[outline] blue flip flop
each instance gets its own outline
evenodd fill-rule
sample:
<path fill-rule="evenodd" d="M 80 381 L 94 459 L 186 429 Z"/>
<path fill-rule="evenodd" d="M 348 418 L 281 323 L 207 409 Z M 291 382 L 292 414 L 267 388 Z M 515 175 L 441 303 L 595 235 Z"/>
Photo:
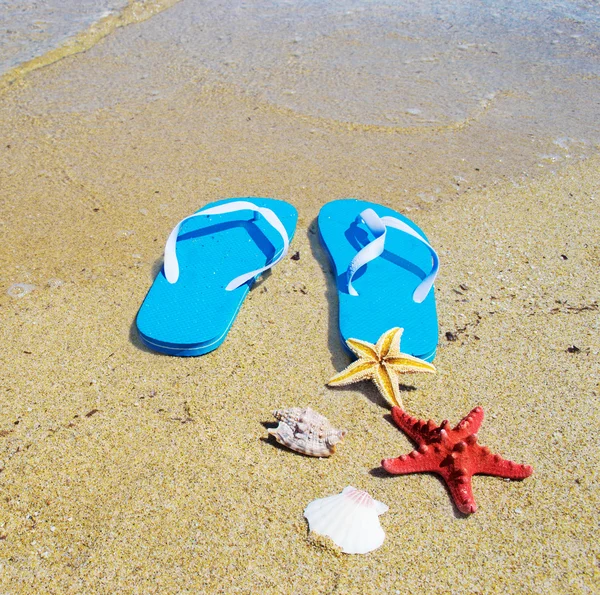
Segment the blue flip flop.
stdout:
<path fill-rule="evenodd" d="M 217 348 L 224 340 L 251 285 L 261 273 L 272 267 L 285 256 L 296 228 L 297 212 L 292 205 L 279 200 L 264 198 L 237 198 L 218 201 L 207 205 L 175 226 L 166 243 L 163 268 L 156 278 L 139 310 L 136 321 L 141 340 L 153 350 L 176 356 L 193 356 L 205 354 Z"/>
<path fill-rule="evenodd" d="M 318 222 L 321 242 L 328 253 L 335 270 L 339 300 L 339 319 L 340 333 L 344 343 L 351 338 L 374 343 L 387 331 L 395 327 L 403 328 L 401 351 L 427 361 L 432 361 L 435 355 L 438 338 L 438 325 L 433 285 L 439 266 L 438 258 L 423 232 L 410 220 L 387 207 L 354 199 L 340 199 L 324 205 L 319 213 Z"/>

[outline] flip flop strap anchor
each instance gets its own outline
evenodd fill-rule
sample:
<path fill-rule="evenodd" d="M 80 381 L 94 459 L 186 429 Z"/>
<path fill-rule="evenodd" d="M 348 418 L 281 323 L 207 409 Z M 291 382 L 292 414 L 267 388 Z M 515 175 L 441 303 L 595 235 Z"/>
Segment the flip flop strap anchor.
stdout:
<path fill-rule="evenodd" d="M 181 220 L 173 229 L 167 240 L 164 255 L 164 271 L 167 281 L 171 284 L 176 283 L 179 277 L 179 266 L 176 254 L 177 238 L 182 224 L 186 221 L 195 217 L 223 214 L 246 210 L 262 215 L 265 219 L 280 235 L 283 241 L 283 249 L 279 256 L 272 262 L 261 268 L 243 274 L 231 280 L 225 289 L 229 291 L 236 289 L 248 281 L 277 264 L 287 253 L 289 246 L 289 237 L 284 226 L 272 210 L 263 207 L 259 207 L 253 203 L 246 201 L 235 201 L 202 210 Z"/>
<path fill-rule="evenodd" d="M 359 295 L 352 285 L 353 278 L 357 271 L 368 263 L 381 255 L 384 250 L 388 226 L 389 227 L 405 232 L 423 243 L 430 251 L 432 259 L 432 269 L 416 288 L 412 297 L 414 302 L 421 303 L 427 296 L 433 285 L 439 269 L 439 259 L 435 251 L 425 238 L 404 222 L 394 217 L 389 216 L 379 217 L 373 209 L 369 208 L 361 212 L 355 221 L 358 223 L 363 222 L 375 238 L 358 252 L 352 260 L 346 272 L 348 293 L 353 296 Z"/>

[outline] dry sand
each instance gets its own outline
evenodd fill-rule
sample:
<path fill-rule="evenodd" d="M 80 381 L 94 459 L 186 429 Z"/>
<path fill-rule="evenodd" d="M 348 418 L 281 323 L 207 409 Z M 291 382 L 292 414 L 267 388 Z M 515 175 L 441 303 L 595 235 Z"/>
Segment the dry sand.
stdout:
<path fill-rule="evenodd" d="M 1 354 L 0 593 L 322 593 L 598 593 L 599 421 L 599 156 L 527 179 L 491 183 L 476 147 L 490 133 L 483 124 L 413 135 L 315 122 L 249 99 L 229 87 L 203 84 L 201 74 L 149 47 L 146 57 L 161 94 L 152 98 L 123 56 L 147 23 L 122 30 L 88 52 L 39 70 L 0 98 Z M 473 481 L 479 512 L 466 518 L 457 513 L 442 482 L 430 474 L 388 478 L 378 470 L 380 459 L 408 452 L 412 444 L 390 424 L 386 406 L 370 382 L 335 391 L 324 383 L 350 361 L 338 342 L 336 294 L 325 255 L 315 233 L 315 217 L 324 202 L 346 195 L 381 202 L 409 215 L 427 232 L 443 263 L 436 287 L 441 332 L 436 375 L 411 377 L 403 401 L 413 416 L 456 422 L 478 404 L 487 412 L 479 441 L 512 460 L 533 465 L 535 475 L 519 483 L 479 475 Z M 202 358 L 172 358 L 144 349 L 135 333 L 134 318 L 160 262 L 164 240 L 175 222 L 205 203 L 225 196 L 273 196 L 293 203 L 301 214 L 290 254 L 299 250 L 300 260 L 285 259 L 252 290 L 222 347 Z M 329 541 L 310 537 L 302 513 L 308 501 L 338 492 L 351 483 L 391 507 L 380 519 L 388 538 L 380 549 L 365 556 L 344 556 Z M 310 405 L 350 433 L 333 458 L 319 461 L 292 453 L 265 439 L 273 408 Z M 435 201 L 418 199 L 411 191 L 434 184 L 443 189 Z M 453 190 L 450 174 L 459 164 L 474 177 Z"/>

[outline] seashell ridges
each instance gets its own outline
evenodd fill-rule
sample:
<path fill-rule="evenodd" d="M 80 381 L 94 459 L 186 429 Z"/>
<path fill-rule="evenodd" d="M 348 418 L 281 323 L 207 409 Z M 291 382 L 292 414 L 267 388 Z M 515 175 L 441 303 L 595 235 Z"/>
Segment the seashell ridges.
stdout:
<path fill-rule="evenodd" d="M 308 504 L 304 512 L 304 516 L 308 521 L 310 531 L 329 537 L 337 545 L 342 548 L 342 552 L 352 554 L 364 554 L 379 548 L 383 543 L 385 536 L 378 517 L 388 510 L 388 506 L 372 498 L 367 492 L 348 486 L 340 494 L 316 500 Z"/>
<path fill-rule="evenodd" d="M 334 453 L 337 445 L 342 442 L 347 432 L 333 427 L 327 419 L 310 408 L 290 408 L 274 411 L 273 415 L 279 422 L 277 428 L 269 429 L 269 433 L 281 444 L 297 452 L 314 457 L 328 457 Z"/>

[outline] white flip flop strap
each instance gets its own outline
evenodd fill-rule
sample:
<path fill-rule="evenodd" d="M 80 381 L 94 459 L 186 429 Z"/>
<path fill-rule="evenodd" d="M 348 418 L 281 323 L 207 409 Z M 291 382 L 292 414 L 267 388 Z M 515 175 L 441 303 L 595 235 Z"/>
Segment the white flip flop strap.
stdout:
<path fill-rule="evenodd" d="M 231 291 L 239 287 L 257 275 L 269 269 L 279 262 L 287 253 L 289 246 L 289 239 L 286 229 L 274 212 L 269 209 L 257 206 L 253 203 L 246 201 L 235 201 L 202 210 L 181 220 L 173 229 L 167 240 L 164 255 L 164 270 L 167 281 L 172 284 L 176 283 L 179 277 L 179 266 L 176 254 L 177 239 L 181 225 L 186 221 L 195 217 L 202 216 L 216 215 L 246 210 L 261 214 L 265 219 L 280 235 L 283 241 L 283 249 L 279 257 L 269 264 L 263 267 L 241 275 L 229 282 L 225 289 Z"/>
<path fill-rule="evenodd" d="M 357 220 L 362 219 L 375 237 L 375 239 L 361 249 L 352 260 L 346 273 L 348 293 L 353 296 L 359 295 L 352 285 L 352 279 L 357 271 L 369 262 L 380 256 L 383 252 L 384 248 L 386 233 L 386 227 L 379 217 L 373 210 L 369 208 L 361 212 Z"/>
<path fill-rule="evenodd" d="M 363 266 L 381 255 L 384 251 L 387 227 L 391 227 L 409 234 L 427 246 L 431 253 L 432 259 L 432 270 L 421 282 L 414 291 L 412 298 L 417 303 L 421 303 L 427 296 L 433 285 L 439 269 L 439 259 L 435 251 L 423 236 L 422 236 L 411 227 L 399 219 L 389 216 L 379 217 L 373 209 L 368 208 L 360 213 L 359 217 L 374 235 L 375 239 L 361 249 L 352 260 L 347 271 L 347 288 L 350 295 L 359 296 L 352 284 L 352 280 L 356 272 Z"/>

